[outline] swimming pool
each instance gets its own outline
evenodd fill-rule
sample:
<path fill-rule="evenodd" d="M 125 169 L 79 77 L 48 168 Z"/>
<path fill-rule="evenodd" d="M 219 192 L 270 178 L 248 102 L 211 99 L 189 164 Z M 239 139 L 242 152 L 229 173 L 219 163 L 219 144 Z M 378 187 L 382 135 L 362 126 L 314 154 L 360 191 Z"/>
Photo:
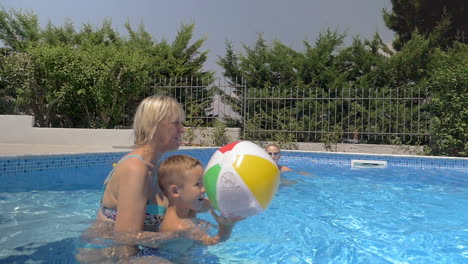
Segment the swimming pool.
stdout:
<path fill-rule="evenodd" d="M 193 263 L 422 263 L 466 263 L 468 259 L 468 159 L 410 157 L 304 152 L 292 152 L 283 153 L 282 163 L 299 170 L 310 172 L 313 176 L 306 176 L 292 172 L 283 173 L 283 177 L 298 183 L 287 186 L 281 186 L 269 209 L 261 214 L 249 218 L 237 224 L 230 241 L 203 249 L 203 253 L 191 258 Z M 77 263 L 73 256 L 78 237 L 94 218 L 101 194 L 102 182 L 112 164 L 125 153 L 105 153 L 99 154 L 35 156 L 0 158 L 0 263 Z M 386 160 L 389 166 L 384 169 L 351 169 L 351 159 L 367 160 Z M 180 150 L 171 154 L 183 153 L 195 156 L 206 164 L 215 149 Z"/>

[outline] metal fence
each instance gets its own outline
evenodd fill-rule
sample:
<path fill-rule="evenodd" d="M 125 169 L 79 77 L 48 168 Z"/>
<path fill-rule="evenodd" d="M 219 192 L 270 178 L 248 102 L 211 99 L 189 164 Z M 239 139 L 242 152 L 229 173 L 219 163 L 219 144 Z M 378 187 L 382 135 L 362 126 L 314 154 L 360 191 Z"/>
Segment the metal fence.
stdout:
<path fill-rule="evenodd" d="M 222 120 L 230 126 L 241 126 L 243 139 L 254 140 L 289 141 L 300 142 L 322 142 L 326 141 L 356 143 L 397 144 L 426 144 L 430 141 L 431 117 L 429 106 L 429 92 L 413 86 L 401 87 L 397 89 L 358 87 L 346 87 L 331 89 L 312 87 L 279 87 L 258 88 L 250 87 L 242 80 L 230 80 L 221 78 L 209 83 L 196 79 L 158 81 L 154 88 L 154 93 L 164 90 L 178 99 L 187 111 L 187 126 L 210 126 L 215 119 Z"/>
<path fill-rule="evenodd" d="M 243 113 L 233 109 L 242 101 L 236 91 L 241 91 L 245 90 L 246 84 L 237 84 L 224 78 L 211 79 L 191 78 L 181 78 L 177 79 L 163 79 L 155 80 L 152 85 L 151 94 L 161 93 L 170 95 L 177 99 L 186 112 L 186 125 L 191 126 L 205 126 L 212 125 L 215 119 L 225 122 L 229 120 L 228 125 L 240 125 L 242 119 Z"/>

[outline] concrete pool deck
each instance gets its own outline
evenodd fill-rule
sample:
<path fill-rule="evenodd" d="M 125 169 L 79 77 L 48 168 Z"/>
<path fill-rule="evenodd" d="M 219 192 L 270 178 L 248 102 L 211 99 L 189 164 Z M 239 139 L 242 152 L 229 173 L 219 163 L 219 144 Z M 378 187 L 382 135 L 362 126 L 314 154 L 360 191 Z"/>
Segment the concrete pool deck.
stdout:
<path fill-rule="evenodd" d="M 130 151 L 131 147 L 125 147 L 101 145 L 56 145 L 34 144 L 0 144 L 0 156 L 16 156 L 39 155 L 69 154 L 88 153 L 118 152 Z"/>

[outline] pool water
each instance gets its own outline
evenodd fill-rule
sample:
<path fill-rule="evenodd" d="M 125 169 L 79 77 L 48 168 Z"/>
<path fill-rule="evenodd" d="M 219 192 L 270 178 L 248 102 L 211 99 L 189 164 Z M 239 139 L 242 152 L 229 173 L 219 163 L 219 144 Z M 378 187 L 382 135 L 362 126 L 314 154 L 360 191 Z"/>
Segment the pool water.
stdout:
<path fill-rule="evenodd" d="M 400 168 L 357 170 L 327 165 L 305 168 L 316 176 L 307 178 L 298 174 L 290 173 L 283 176 L 299 181 L 296 185 L 280 188 L 276 199 L 265 213 L 241 223 L 234 232 L 235 239 L 227 243 L 209 249 L 213 254 L 226 252 L 226 258 L 243 260 L 248 259 L 255 263 L 430 263 L 466 263 L 468 259 L 468 183 L 465 175 L 453 173 L 449 175 L 441 171 L 416 171 Z"/>
<path fill-rule="evenodd" d="M 468 263 L 468 179 L 465 172 L 452 170 L 391 167 L 384 169 L 353 169 L 348 166 L 316 163 L 311 160 L 284 156 L 282 162 L 293 168 L 311 173 L 308 177 L 295 172 L 285 172 L 282 176 L 296 184 L 281 186 L 269 209 L 262 213 L 244 220 L 236 225 L 230 240 L 218 245 L 196 249 L 185 259 L 195 263 L 356 263 L 419 263 L 423 264 L 438 263 Z M 28 176 L 16 177 L 18 184 L 13 181 L 0 184 L 0 263 L 77 263 L 73 255 L 80 234 L 94 219 L 101 195 L 101 183 L 110 167 L 97 169 L 70 169 L 69 173 L 82 175 L 87 181 L 65 180 L 58 177 L 49 184 L 45 183 L 46 174 L 28 180 Z M 207 213 L 200 218 L 211 219 Z"/>

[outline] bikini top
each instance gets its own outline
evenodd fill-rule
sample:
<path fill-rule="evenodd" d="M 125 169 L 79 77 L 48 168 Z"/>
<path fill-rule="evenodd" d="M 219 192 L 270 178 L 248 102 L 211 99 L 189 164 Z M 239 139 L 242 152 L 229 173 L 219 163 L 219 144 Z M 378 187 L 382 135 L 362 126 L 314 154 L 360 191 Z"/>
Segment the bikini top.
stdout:
<path fill-rule="evenodd" d="M 163 219 L 166 208 L 157 204 L 152 203 L 152 201 L 148 200 L 146 205 L 145 222 L 144 224 L 147 225 L 159 226 Z M 134 157 L 139 159 L 144 163 L 144 159 L 138 155 L 130 155 L 121 159 L 114 167 L 105 179 L 103 187 L 103 194 L 108 183 L 117 167 L 125 160 Z M 101 198 L 101 205 L 100 207 L 103 214 L 107 219 L 115 220 L 117 215 L 117 210 L 115 209 L 106 207 L 102 205 L 102 196 Z"/>

